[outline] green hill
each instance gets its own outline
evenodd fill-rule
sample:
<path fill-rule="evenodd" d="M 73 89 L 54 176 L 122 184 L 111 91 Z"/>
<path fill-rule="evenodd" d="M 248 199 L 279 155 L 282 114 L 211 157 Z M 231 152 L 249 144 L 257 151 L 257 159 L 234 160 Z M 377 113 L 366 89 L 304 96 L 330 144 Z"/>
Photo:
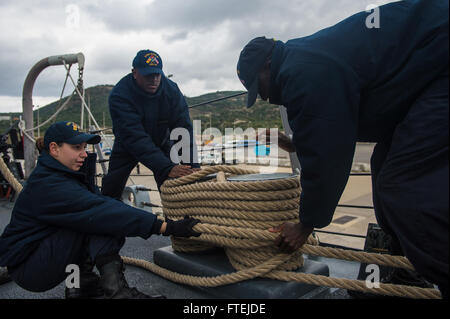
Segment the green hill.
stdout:
<path fill-rule="evenodd" d="M 246 108 L 246 94 L 239 96 L 196 107 L 190 108 L 191 120 L 201 120 L 202 124 L 202 132 L 210 125 L 219 129 L 225 135 L 224 128 L 240 127 L 245 130 L 248 127 L 258 128 L 267 127 L 282 127 L 278 107 L 263 101 L 258 100 L 252 108 Z M 113 87 L 110 85 L 99 85 L 85 89 L 85 100 L 90 105 L 90 109 L 98 124 L 102 127 L 111 128 L 112 124 L 108 108 L 108 96 Z M 40 134 L 43 135 L 45 131 L 53 122 L 64 120 L 72 121 L 77 123 L 81 123 L 81 100 L 76 94 L 63 110 L 49 123 L 40 128 Z M 239 93 L 239 91 L 219 91 L 214 93 L 210 93 L 195 97 L 186 97 L 187 104 L 190 106 Z M 39 109 L 39 122 L 42 123 L 58 110 L 59 106 L 66 102 L 67 96 L 60 101 L 56 101 Z M 4 133 L 9 128 L 10 122 L 3 120 L 0 123 L 0 133 Z M 0 116 L 9 114 L 12 118 L 21 116 L 21 113 L 0 113 Z M 34 117 L 35 127 L 38 123 L 38 111 L 34 110 Z M 85 109 L 84 114 L 84 122 L 86 127 L 88 120 L 88 115 Z"/>

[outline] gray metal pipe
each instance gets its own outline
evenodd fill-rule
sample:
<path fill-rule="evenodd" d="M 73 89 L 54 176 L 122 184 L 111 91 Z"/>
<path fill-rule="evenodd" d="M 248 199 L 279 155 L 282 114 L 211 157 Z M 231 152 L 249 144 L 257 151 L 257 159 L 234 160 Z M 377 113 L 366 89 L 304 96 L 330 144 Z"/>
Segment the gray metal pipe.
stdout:
<path fill-rule="evenodd" d="M 35 81 L 40 73 L 49 66 L 58 65 L 69 64 L 78 63 L 80 70 L 84 68 L 85 59 L 83 54 L 81 52 L 76 54 L 70 54 L 51 56 L 43 59 L 38 62 L 32 67 L 27 76 L 24 83 L 22 96 L 23 114 L 23 118 L 25 122 L 25 131 L 34 127 L 33 119 L 33 110 L 32 93 Z M 25 178 L 28 178 L 35 166 L 36 160 L 36 151 L 34 142 L 25 135 L 24 140 Z M 28 135 L 34 137 L 34 131 L 27 131 Z"/>

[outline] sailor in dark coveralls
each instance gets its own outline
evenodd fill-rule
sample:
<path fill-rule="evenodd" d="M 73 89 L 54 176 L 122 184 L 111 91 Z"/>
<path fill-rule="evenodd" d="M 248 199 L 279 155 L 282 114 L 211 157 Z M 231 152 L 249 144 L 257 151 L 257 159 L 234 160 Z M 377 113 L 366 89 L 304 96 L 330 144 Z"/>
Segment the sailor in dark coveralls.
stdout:
<path fill-rule="evenodd" d="M 393 252 L 407 257 L 421 276 L 438 286 L 444 298 L 448 298 L 449 268 L 448 258 L 449 180 L 449 86 L 448 79 L 449 45 L 449 2 L 438 0 L 411 0 L 391 3 L 379 7 L 379 25 L 373 28 L 366 24 L 369 13 L 360 12 L 330 27 L 308 36 L 283 42 L 261 37 L 253 39 L 242 50 L 237 66 L 238 76 L 248 91 L 248 107 L 254 104 L 257 95 L 273 104 L 284 105 L 287 109 L 289 123 L 293 131 L 293 144 L 301 165 L 301 194 L 298 224 L 286 223 L 270 230 L 280 233 L 275 242 L 282 250 L 289 251 L 300 248 L 314 228 L 321 228 L 329 225 L 350 173 L 356 142 L 376 142 L 371 160 L 373 201 L 377 220 L 382 229 L 393 238 Z"/>
<path fill-rule="evenodd" d="M 158 189 L 167 178 L 176 178 L 190 174 L 199 169 L 192 126 L 187 105 L 184 97 L 176 83 L 164 76 L 162 60 L 158 53 L 150 50 L 140 50 L 134 59 L 132 72 L 121 79 L 114 87 L 109 97 L 109 108 L 113 124 L 115 139 L 109 163 L 108 173 L 104 178 L 102 184 L 102 194 L 120 199 L 127 180 L 133 168 L 140 162 L 152 171 L 158 187 Z M 183 151 L 187 154 L 181 154 L 180 158 L 171 158 L 170 154 L 174 141 L 170 139 L 170 132 L 176 128 L 185 129 L 189 136 Z M 183 164 L 178 165 L 174 160 L 179 160 Z"/>
<path fill-rule="evenodd" d="M 182 237 L 199 236 L 192 228 L 198 221 L 191 218 L 175 221 L 157 219 L 156 215 L 130 206 L 102 194 L 94 183 L 94 177 L 85 173 L 93 171 L 88 167 L 96 163 L 96 156 L 88 156 L 85 149 L 87 144 L 97 144 L 100 140 L 100 136 L 81 132 L 74 122 L 57 122 L 47 129 L 44 139 L 44 146 L 37 164 L 16 201 L 11 215 L 11 219 L 0 238 L 0 266 L 7 266 L 10 277 L 21 287 L 32 292 L 41 292 L 54 288 L 67 277 L 66 268 L 69 264 L 77 265 L 80 271 L 79 286 L 65 289 L 66 298 L 80 298 L 99 297 L 119 299 L 134 299 L 165 298 L 161 296 L 148 296 L 128 286 L 123 273 L 123 263 L 119 253 L 127 237 L 140 237 L 146 239 L 153 234 L 173 235 Z M 93 271 L 94 264 L 100 272 L 100 278 Z"/>

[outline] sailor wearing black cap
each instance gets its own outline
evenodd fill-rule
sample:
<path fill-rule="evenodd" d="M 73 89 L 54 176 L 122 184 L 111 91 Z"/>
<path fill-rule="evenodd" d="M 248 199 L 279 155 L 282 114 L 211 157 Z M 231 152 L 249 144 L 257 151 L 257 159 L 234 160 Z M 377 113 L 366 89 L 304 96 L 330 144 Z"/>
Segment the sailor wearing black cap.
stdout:
<path fill-rule="evenodd" d="M 118 82 L 113 89 L 109 98 L 109 107 L 112 120 L 115 139 L 109 163 L 108 174 L 103 178 L 102 187 L 103 194 L 120 199 L 127 180 L 133 168 L 140 162 L 152 171 L 158 187 L 158 189 L 167 178 L 176 178 L 190 174 L 199 169 L 192 124 L 186 102 L 176 83 L 167 78 L 163 71 L 163 63 L 159 54 L 150 50 L 141 50 L 136 55 L 132 64 L 132 71 Z M 182 147 L 179 158 L 171 158 L 171 149 L 176 141 L 170 139 L 170 132 L 176 128 L 185 129 L 189 135 L 189 140 L 183 141 L 186 147 Z M 178 159 L 182 165 L 178 166 Z"/>
<path fill-rule="evenodd" d="M 174 235 L 182 237 L 199 236 L 191 228 L 199 221 L 189 218 L 179 221 L 161 221 L 153 214 L 130 206 L 101 194 L 96 186 L 91 183 L 84 172 L 85 161 L 88 157 L 85 148 L 87 144 L 97 144 L 100 140 L 100 136 L 81 132 L 74 122 L 57 122 L 47 129 L 44 139 L 44 146 L 36 166 L 18 197 L 12 212 L 11 219 L 0 238 L 0 266 L 7 266 L 11 278 L 24 289 L 35 292 L 46 291 L 58 285 L 67 277 L 66 267 L 71 264 L 78 265 L 80 272 L 79 287 L 66 288 L 66 298 L 104 297 L 109 298 L 152 298 L 128 286 L 123 274 L 123 264 L 119 252 L 125 242 L 125 237 L 140 237 L 147 239 L 153 234 Z M 100 279 L 92 270 L 95 264 L 100 273 Z"/>
<path fill-rule="evenodd" d="M 308 36 L 283 42 L 263 37 L 255 38 L 246 45 L 240 55 L 237 68 L 239 78 L 248 91 L 248 108 L 255 103 L 257 92 L 265 101 L 286 106 L 290 126 L 293 131 L 293 142 L 301 167 L 301 194 L 298 224 L 286 223 L 271 230 L 282 234 L 275 241 L 281 249 L 291 251 L 300 248 L 314 228 L 321 228 L 329 225 L 350 173 L 356 142 L 377 142 L 371 160 L 373 200 L 378 223 L 386 233 L 393 237 L 393 254 L 404 254 L 424 278 L 438 285 L 443 296 L 448 298 L 449 263 L 448 254 L 449 185 L 448 140 L 449 93 L 448 78 L 449 46 L 448 32 L 449 26 L 448 1 L 432 0 L 410 0 L 391 3 L 379 7 L 379 28 L 367 27 L 368 12 L 360 12 L 335 25 Z"/>

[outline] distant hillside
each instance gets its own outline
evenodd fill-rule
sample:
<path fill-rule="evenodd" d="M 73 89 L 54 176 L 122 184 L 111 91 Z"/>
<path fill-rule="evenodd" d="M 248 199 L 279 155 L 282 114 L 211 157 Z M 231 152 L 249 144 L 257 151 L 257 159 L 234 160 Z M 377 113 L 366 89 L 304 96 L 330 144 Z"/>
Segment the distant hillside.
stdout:
<path fill-rule="evenodd" d="M 258 128 L 263 127 L 282 127 L 278 107 L 263 101 L 258 100 L 252 108 L 246 108 L 246 94 L 236 97 L 192 108 L 190 110 L 191 120 L 202 120 L 202 133 L 209 125 L 211 116 L 211 126 L 220 129 L 223 135 L 226 128 L 240 127 L 245 130 L 248 127 Z M 90 106 L 91 111 L 97 122 L 100 126 L 110 128 L 112 125 L 107 102 L 109 94 L 113 87 L 110 85 L 99 85 L 85 89 L 85 97 L 86 101 Z M 73 121 L 77 123 L 81 122 L 81 100 L 76 94 L 65 108 L 56 117 L 52 122 L 64 120 Z M 186 97 L 186 101 L 189 106 L 239 93 L 239 91 L 220 91 L 195 97 Z M 64 103 L 68 97 L 65 97 L 61 102 L 57 101 L 42 107 L 39 110 L 39 122 L 43 122 L 56 112 L 60 105 Z M 0 133 L 4 133 L 9 128 L 10 123 L 4 120 L 0 122 Z M 39 129 L 42 136 L 51 123 L 49 123 Z M 0 116 L 5 115 L 9 115 L 18 117 L 22 113 L 0 113 Z M 37 110 L 34 110 L 34 117 L 35 126 L 37 126 L 38 120 Z M 88 121 L 88 115 L 85 109 L 84 114 L 84 122 L 86 127 Z"/>
<path fill-rule="evenodd" d="M 211 126 L 219 129 L 224 134 L 224 128 L 240 127 L 245 130 L 247 127 L 258 128 L 282 127 L 280 115 L 278 107 L 263 101 L 259 100 L 250 108 L 246 107 L 247 94 L 196 107 L 190 109 L 190 115 L 192 120 L 202 120 L 202 133 L 209 125 L 210 115 L 211 117 Z M 239 91 L 226 91 L 211 93 L 191 98 L 186 98 L 188 105 L 191 106 L 199 103 L 224 97 L 239 93 Z"/>

